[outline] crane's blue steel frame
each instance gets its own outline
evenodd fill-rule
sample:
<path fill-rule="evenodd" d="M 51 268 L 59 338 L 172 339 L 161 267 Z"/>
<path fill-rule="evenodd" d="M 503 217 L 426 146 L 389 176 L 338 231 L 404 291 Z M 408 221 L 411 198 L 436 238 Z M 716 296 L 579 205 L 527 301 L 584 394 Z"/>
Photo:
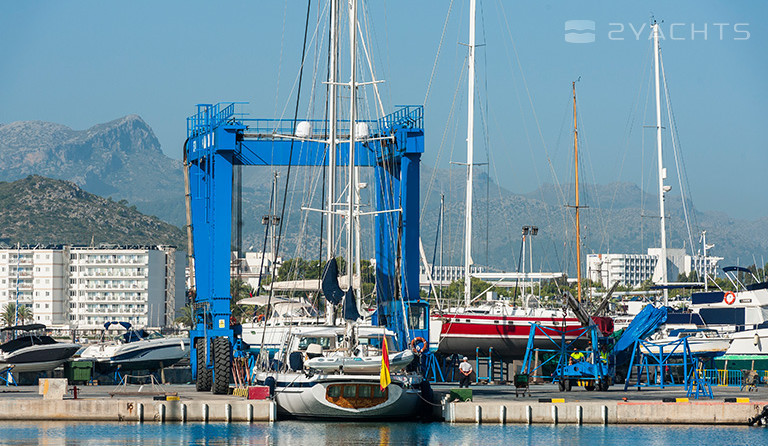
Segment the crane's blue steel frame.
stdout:
<path fill-rule="evenodd" d="M 625 382 L 624 390 L 628 390 L 630 378 L 635 370 L 637 391 L 644 387 L 657 387 L 663 389 L 667 387 L 685 387 L 688 396 L 694 396 L 697 400 L 700 394 L 713 399 L 713 395 L 709 381 L 704 372 L 703 367 L 704 362 L 712 357 L 712 353 L 695 354 L 691 352 L 688 341 L 688 336 L 665 343 L 656 343 L 639 339 L 635 341 L 627 378 Z M 670 367 L 683 367 L 683 382 L 677 384 L 667 374 Z M 645 382 L 640 381 L 645 374 Z M 635 361 L 639 355 L 639 361 Z"/>
<path fill-rule="evenodd" d="M 213 338 L 224 337 L 233 345 L 234 337 L 230 324 L 230 274 L 232 175 L 234 165 L 274 166 L 314 166 L 327 165 L 327 144 L 321 141 L 292 141 L 275 134 L 293 135 L 294 120 L 246 120 L 244 114 L 236 112 L 237 103 L 199 104 L 196 113 L 187 119 L 187 141 L 185 145 L 185 154 L 189 167 L 196 290 L 196 304 L 193 308 L 194 328 L 190 331 L 192 372 L 197 377 L 196 339 L 206 338 L 206 367 L 213 368 L 210 352 Z M 428 304 L 419 298 L 419 171 L 421 155 L 424 151 L 423 106 L 405 106 L 377 121 L 367 121 L 371 138 L 389 136 L 394 138 L 356 143 L 356 165 L 374 167 L 376 184 L 376 211 L 399 209 L 403 211 L 375 214 L 375 225 L 377 313 L 373 324 L 385 325 L 397 333 L 401 349 L 406 347 L 408 339 L 420 336 L 428 340 Z M 348 144 L 337 145 L 337 166 L 349 164 Z M 327 133 L 328 124 L 324 121 L 309 121 L 314 135 Z M 421 322 L 404 333 L 406 315 L 415 315 Z M 398 250 L 400 254 L 400 290 L 395 286 Z M 340 121 L 340 134 L 344 132 L 348 122 Z"/>
<path fill-rule="evenodd" d="M 562 379 L 592 379 L 599 380 L 613 374 L 610 365 L 602 362 L 599 357 L 600 353 L 596 347 L 598 343 L 598 329 L 595 325 L 574 329 L 562 330 L 533 323 L 532 322 L 522 370 L 531 377 L 537 377 L 551 379 L 556 382 Z M 586 337 L 591 342 L 592 350 L 577 350 L 585 354 L 588 360 L 568 365 L 568 359 L 574 345 L 585 340 Z M 534 352 L 543 352 L 556 353 L 554 355 L 534 368 L 531 363 Z M 536 371 L 542 369 L 544 365 L 557 359 L 557 366 L 552 376 L 536 375 Z M 542 335 L 552 342 L 554 348 L 534 348 L 534 340 L 537 334 Z M 566 340 L 566 336 L 577 336 L 569 342 Z"/>

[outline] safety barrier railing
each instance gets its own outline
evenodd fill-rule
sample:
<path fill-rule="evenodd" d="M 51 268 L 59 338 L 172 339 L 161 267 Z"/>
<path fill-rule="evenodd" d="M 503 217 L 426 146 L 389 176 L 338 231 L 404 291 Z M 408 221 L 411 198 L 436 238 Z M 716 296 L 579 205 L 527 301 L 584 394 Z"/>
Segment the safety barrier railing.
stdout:
<path fill-rule="evenodd" d="M 719 386 L 742 386 L 743 382 L 743 374 L 741 370 L 707 369 L 705 371 L 705 377 L 711 384 Z"/>

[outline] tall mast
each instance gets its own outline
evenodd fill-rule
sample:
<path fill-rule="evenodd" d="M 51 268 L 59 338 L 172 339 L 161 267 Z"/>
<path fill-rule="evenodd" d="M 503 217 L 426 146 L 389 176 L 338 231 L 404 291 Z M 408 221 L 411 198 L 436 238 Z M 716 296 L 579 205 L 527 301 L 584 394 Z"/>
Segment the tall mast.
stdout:
<path fill-rule="evenodd" d="M 337 57 L 338 47 L 338 5 L 336 0 L 331 0 L 330 21 L 330 25 L 329 72 L 328 87 L 329 137 L 328 141 L 329 147 L 329 159 L 327 181 L 327 210 L 330 211 L 326 214 L 328 226 L 327 235 L 327 253 L 329 259 L 335 257 L 335 250 L 334 246 L 335 236 L 335 232 L 333 206 L 335 200 L 336 172 L 336 145 L 337 123 L 337 99 L 336 88 L 338 65 Z"/>
<path fill-rule="evenodd" d="M 348 175 L 349 179 L 347 188 L 348 194 L 347 233 L 347 275 L 349 282 L 349 287 L 353 289 L 354 282 L 353 278 L 354 266 L 354 246 L 355 188 L 357 183 L 356 179 L 355 158 L 355 133 L 356 111 L 356 43 L 357 9 L 357 0 L 350 0 L 349 32 L 350 34 L 350 84 L 349 139 L 349 164 Z"/>
<path fill-rule="evenodd" d="M 573 98 L 573 110 L 574 132 L 574 149 L 575 171 L 575 213 L 576 235 L 577 270 L 577 299 L 580 304 L 582 300 L 582 281 L 581 258 L 580 218 L 579 185 L 578 152 L 578 135 L 577 118 L 576 99 L 575 80 L 572 84 Z"/>
<path fill-rule="evenodd" d="M 464 289 L 465 305 L 469 306 L 471 299 L 471 270 L 472 260 L 471 256 L 472 218 L 473 171 L 474 109 L 475 54 L 475 22 L 476 0 L 470 0 L 469 40 L 468 71 L 468 105 L 467 128 L 467 176 L 466 193 L 465 216 L 465 269 L 464 273 L 465 285 Z"/>
<path fill-rule="evenodd" d="M 329 260 L 335 257 L 335 223 L 334 204 L 336 197 L 336 147 L 337 125 L 337 106 L 336 101 L 337 97 L 336 88 L 338 65 L 337 57 L 338 49 L 338 4 L 336 0 L 331 0 L 330 11 L 330 33 L 328 94 L 329 120 L 329 158 L 327 177 L 327 242 L 327 256 Z M 329 324 L 333 322 L 333 305 L 327 304 L 326 309 L 326 319 Z"/>
<path fill-rule="evenodd" d="M 660 224 L 660 231 L 661 251 L 658 261 L 661 268 L 661 285 L 668 285 L 667 268 L 666 224 L 665 209 L 665 194 L 667 189 L 664 185 L 664 180 L 666 177 L 666 170 L 663 166 L 662 149 L 660 86 L 659 70 L 660 65 L 659 61 L 660 57 L 659 34 L 658 22 L 653 24 L 655 87 L 656 113 L 656 129 L 658 168 L 659 200 Z M 664 287 L 664 305 L 668 305 L 668 289 Z"/>
<path fill-rule="evenodd" d="M 703 252 L 704 256 L 703 260 L 701 264 L 703 265 L 702 272 L 703 279 L 704 283 L 704 289 L 706 293 L 708 290 L 708 266 L 707 253 L 708 247 L 706 241 L 706 230 L 702 231 L 702 236 Z"/>

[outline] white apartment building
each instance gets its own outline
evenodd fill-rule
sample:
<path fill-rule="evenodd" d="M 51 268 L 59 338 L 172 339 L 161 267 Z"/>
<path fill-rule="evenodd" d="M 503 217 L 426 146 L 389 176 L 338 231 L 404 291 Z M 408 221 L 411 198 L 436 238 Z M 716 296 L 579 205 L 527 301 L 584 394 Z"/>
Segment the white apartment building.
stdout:
<path fill-rule="evenodd" d="M 55 247 L 8 249 L 0 249 L 0 309 L 10 302 L 30 308 L 33 314 L 33 320 L 24 323 L 41 323 L 47 325 L 65 324 L 66 318 L 65 302 L 66 296 L 64 254 L 61 246 Z"/>
<path fill-rule="evenodd" d="M 85 247 L 64 245 L 60 246 L 8 248 L 0 249 L 0 308 L 18 297 L 19 305 L 29 306 L 33 312 L 33 322 L 42 323 L 54 329 L 100 329 L 105 322 L 116 320 L 129 322 L 139 327 L 160 327 L 172 324 L 177 310 L 185 303 L 184 269 L 186 264 L 185 254 L 172 247 L 160 246 L 113 246 Z"/>
<path fill-rule="evenodd" d="M 273 263 L 276 272 L 282 264 L 282 258 L 278 257 L 274 261 L 274 255 L 269 252 L 262 254 L 262 252 L 245 252 L 244 257 L 238 258 L 237 252 L 233 251 L 231 255 L 230 269 L 231 277 L 237 277 L 239 275 L 244 282 L 256 289 L 259 285 L 260 271 L 262 278 L 272 274 Z"/>
<path fill-rule="evenodd" d="M 606 288 L 616 281 L 623 286 L 638 287 L 647 280 L 657 283 L 661 281 L 661 269 L 658 262 L 661 252 L 661 248 L 649 248 L 647 254 L 587 254 L 587 276 L 590 280 L 602 283 Z M 680 273 L 690 274 L 694 270 L 698 271 L 699 277 L 703 277 L 704 267 L 712 278 L 715 274 L 718 262 L 724 258 L 709 256 L 705 257 L 700 255 L 692 256 L 685 254 L 685 249 L 667 249 L 667 272 L 668 282 L 675 282 Z"/>
<path fill-rule="evenodd" d="M 453 282 L 464 278 L 464 266 L 445 265 L 441 268 L 438 264 L 431 267 L 432 280 L 435 286 L 448 286 Z M 430 286 L 427 274 L 427 271 L 422 263 L 420 263 L 419 271 L 420 285 L 422 287 L 428 287 Z M 471 274 L 483 273 L 484 271 L 483 267 L 477 266 L 471 266 L 470 268 Z"/>

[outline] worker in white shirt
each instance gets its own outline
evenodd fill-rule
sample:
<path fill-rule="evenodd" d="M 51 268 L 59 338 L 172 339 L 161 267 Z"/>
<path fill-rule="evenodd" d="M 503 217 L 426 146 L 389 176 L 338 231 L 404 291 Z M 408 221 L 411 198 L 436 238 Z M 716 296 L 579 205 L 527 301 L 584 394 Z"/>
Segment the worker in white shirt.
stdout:
<path fill-rule="evenodd" d="M 462 361 L 459 366 L 459 370 L 461 374 L 459 383 L 459 387 L 470 387 L 470 378 L 473 370 L 471 365 L 468 361 L 468 357 L 463 357 Z"/>

